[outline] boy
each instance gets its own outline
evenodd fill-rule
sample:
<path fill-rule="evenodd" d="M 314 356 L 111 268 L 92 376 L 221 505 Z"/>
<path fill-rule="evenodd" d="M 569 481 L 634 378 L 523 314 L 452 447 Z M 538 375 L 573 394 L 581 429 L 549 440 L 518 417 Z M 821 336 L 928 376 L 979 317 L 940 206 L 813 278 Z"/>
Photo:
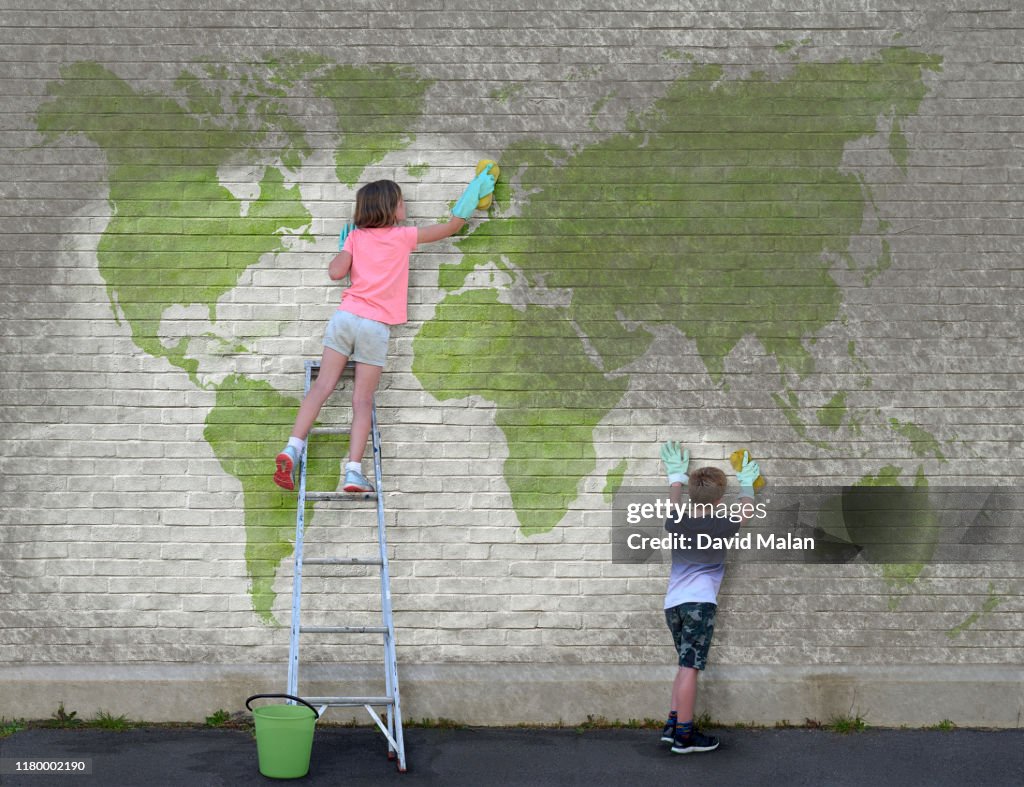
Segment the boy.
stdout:
<path fill-rule="evenodd" d="M 664 606 L 666 619 L 679 655 L 679 668 L 673 686 L 670 714 L 660 739 L 671 744 L 671 752 L 679 754 L 711 751 L 719 747 L 719 739 L 694 731 L 693 720 L 698 674 L 704 669 L 713 633 L 717 604 L 717 595 L 724 573 L 725 550 L 673 549 L 671 570 Z M 677 442 L 666 442 L 660 452 L 670 484 L 670 498 L 675 508 L 681 504 L 685 482 L 692 506 L 705 509 L 699 513 L 713 513 L 721 502 L 727 486 L 726 474 L 717 468 L 705 467 L 688 476 L 689 451 L 682 453 Z M 696 544 L 696 533 L 706 533 L 714 538 L 734 536 L 747 518 L 737 508 L 734 518 L 708 515 L 692 519 L 684 514 L 678 522 L 671 516 L 666 520 L 665 529 L 670 533 L 688 536 L 690 545 Z M 751 504 L 744 512 L 752 512 L 754 494 L 753 485 L 759 474 L 759 467 L 745 452 L 742 468 L 736 473 L 741 486 L 739 504 Z"/>

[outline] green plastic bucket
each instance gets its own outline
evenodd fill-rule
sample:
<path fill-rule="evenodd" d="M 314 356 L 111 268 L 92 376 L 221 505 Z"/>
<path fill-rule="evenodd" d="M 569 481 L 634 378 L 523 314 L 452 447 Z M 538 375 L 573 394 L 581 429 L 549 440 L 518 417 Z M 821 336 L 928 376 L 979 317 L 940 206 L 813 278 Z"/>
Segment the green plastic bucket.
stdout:
<path fill-rule="evenodd" d="M 314 707 L 300 698 L 284 694 L 258 694 L 246 699 L 246 706 L 254 715 L 259 770 L 262 775 L 270 778 L 285 779 L 300 778 L 308 774 L 315 724 L 319 715 Z M 249 703 L 258 698 L 282 698 L 296 701 L 301 705 L 269 705 L 253 709 Z"/>

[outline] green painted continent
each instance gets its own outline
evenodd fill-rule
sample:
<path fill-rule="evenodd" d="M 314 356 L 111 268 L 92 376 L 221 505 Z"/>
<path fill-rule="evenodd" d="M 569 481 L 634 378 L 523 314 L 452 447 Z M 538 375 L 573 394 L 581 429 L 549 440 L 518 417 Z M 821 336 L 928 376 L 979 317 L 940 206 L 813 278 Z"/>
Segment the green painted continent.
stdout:
<path fill-rule="evenodd" d="M 522 310 L 499 302 L 496 290 L 473 290 L 444 298 L 435 315 L 417 335 L 413 370 L 425 388 L 442 400 L 480 394 L 497 405 L 496 422 L 509 445 L 504 470 L 514 506 L 525 533 L 545 532 L 555 526 L 576 495 L 578 482 L 597 467 L 592 430 L 625 393 L 628 380 L 601 374 L 574 338 L 572 326 L 561 310 L 532 306 Z"/>
<path fill-rule="evenodd" d="M 906 149 L 898 121 L 915 112 L 926 92 L 924 71 L 938 69 L 941 58 L 891 47 L 867 62 L 797 63 L 786 78 L 728 79 L 720 66 L 699 66 L 672 84 L 665 96 L 623 133 L 571 152 L 527 140 L 502 152 L 498 202 L 509 196 L 508 181 L 515 179 L 520 196 L 514 216 L 485 222 L 457 243 L 463 259 L 441 270 L 440 285 L 446 293 L 435 318 L 416 336 L 414 369 L 425 389 L 442 398 L 477 395 L 497 404 L 497 423 L 531 419 L 530 412 L 560 410 L 567 427 L 578 426 L 587 432 L 617 404 L 612 391 L 626 389 L 624 374 L 650 348 L 655 330 L 669 325 L 691 340 L 713 382 L 721 382 L 726 357 L 744 337 L 753 336 L 784 372 L 807 375 L 815 365 L 804 342 L 837 318 L 843 295 L 829 271 L 836 259 L 849 259 L 850 240 L 863 227 L 868 196 L 861 177 L 842 168 L 846 144 L 879 133 L 880 116 L 892 120 L 888 143 L 897 163 L 905 163 Z M 503 334 L 500 350 L 481 346 L 493 368 L 491 378 L 464 374 L 456 367 L 442 377 L 422 371 L 440 341 L 473 341 L 489 324 L 504 325 L 511 308 L 494 297 L 490 306 L 480 302 L 475 320 L 451 319 L 451 307 L 462 302 L 470 273 L 486 265 L 507 271 L 533 293 L 553 293 L 567 301 L 565 307 L 532 306 L 522 329 Z M 532 533 L 553 527 L 567 510 L 565 491 L 593 466 L 578 459 L 552 465 L 548 454 L 583 436 L 564 427 L 519 434 L 504 430 L 510 442 L 505 475 L 521 525 Z M 557 359 L 586 358 L 567 388 L 564 376 L 538 373 L 520 387 L 497 386 L 537 353 L 557 368 Z M 514 490 L 524 486 L 564 504 L 540 517 Z M 578 410 L 561 407 L 562 396 L 572 398 Z M 550 322 L 564 323 L 564 331 L 547 329 Z"/>
<path fill-rule="evenodd" d="M 63 134 L 82 134 L 101 148 L 107 157 L 111 219 L 100 240 L 97 252 L 99 271 L 107 285 L 111 305 L 128 321 L 134 343 L 146 354 L 165 358 L 197 380 L 198 361 L 186 356 L 191 336 L 167 346 L 160 339 L 160 324 L 169 306 L 203 304 L 214 321 L 217 300 L 236 286 L 242 273 L 264 254 L 281 250 L 281 233 L 303 229 L 311 220 L 296 187 L 287 188 L 279 168 L 267 166 L 259 183 L 258 197 L 246 206 L 218 181 L 218 168 L 259 143 L 270 131 L 269 125 L 239 124 L 222 116 L 194 113 L 177 100 L 139 91 L 99 64 L 84 62 L 62 68 L 62 79 L 47 87 L 52 100 L 40 108 L 37 118 L 39 131 L 50 141 Z"/>
<path fill-rule="evenodd" d="M 296 499 L 293 494 L 283 494 L 273 481 L 268 462 L 287 440 L 299 401 L 282 395 L 265 382 L 252 380 L 242 375 L 232 375 L 216 386 L 216 402 L 206 418 L 204 438 L 211 447 L 224 470 L 242 482 L 246 536 L 245 561 L 254 609 L 267 623 L 272 621 L 272 608 L 275 596 L 271 586 L 280 563 L 292 553 L 292 539 L 295 531 Z M 347 448 L 347 436 L 320 436 L 309 444 L 307 463 L 307 484 L 310 489 L 335 489 L 339 483 L 340 467 L 338 459 Z M 312 507 L 307 503 L 307 522 L 312 517 Z"/>

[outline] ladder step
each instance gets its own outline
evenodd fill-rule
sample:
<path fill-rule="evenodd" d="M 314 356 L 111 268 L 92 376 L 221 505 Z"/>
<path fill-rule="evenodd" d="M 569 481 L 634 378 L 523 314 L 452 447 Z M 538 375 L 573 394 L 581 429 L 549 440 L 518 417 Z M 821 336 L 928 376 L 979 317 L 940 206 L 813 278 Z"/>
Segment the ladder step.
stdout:
<path fill-rule="evenodd" d="M 363 493 L 359 492 L 307 492 L 305 496 L 307 501 L 353 501 L 376 500 L 376 493 L 370 492 Z"/>
<path fill-rule="evenodd" d="M 378 705 L 394 705 L 394 698 L 389 696 L 353 697 L 342 697 L 305 697 L 306 701 L 314 705 L 347 706 Z"/>
<path fill-rule="evenodd" d="M 309 434 L 316 435 L 345 435 L 350 434 L 350 429 L 346 427 L 314 427 L 310 429 Z"/>
<path fill-rule="evenodd" d="M 383 566 L 383 561 L 378 558 L 345 557 L 347 558 L 307 558 L 303 560 L 304 565 L 372 565 Z"/>
<path fill-rule="evenodd" d="M 361 634 L 365 633 L 380 634 L 388 633 L 388 628 L 384 626 L 311 626 L 309 627 L 300 625 L 299 629 L 300 633 L 331 634 Z"/>

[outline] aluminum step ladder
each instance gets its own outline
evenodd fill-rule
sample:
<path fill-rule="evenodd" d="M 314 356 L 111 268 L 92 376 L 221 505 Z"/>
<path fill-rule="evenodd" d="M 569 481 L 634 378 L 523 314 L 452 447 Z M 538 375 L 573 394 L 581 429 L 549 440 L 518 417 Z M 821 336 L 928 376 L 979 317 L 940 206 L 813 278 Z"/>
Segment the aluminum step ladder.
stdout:
<path fill-rule="evenodd" d="M 306 490 L 307 472 L 307 450 L 303 450 L 300 460 L 294 557 L 294 572 L 287 694 L 301 696 L 298 692 L 300 634 L 383 634 L 385 694 L 381 696 L 348 697 L 342 696 L 304 697 L 312 705 L 331 707 L 364 707 L 388 740 L 388 759 L 397 759 L 398 770 L 405 773 L 406 765 L 396 655 L 382 488 L 381 443 L 376 410 L 374 402 L 371 433 L 376 493 L 319 492 Z M 303 567 L 312 565 L 335 566 L 344 565 L 379 566 L 382 626 L 301 626 L 301 607 Z M 328 501 L 355 504 L 368 500 L 376 500 L 377 529 L 379 556 L 375 558 L 353 557 L 304 558 L 304 516 L 306 501 Z M 307 360 L 305 364 L 305 390 L 307 394 L 320 366 L 320 362 Z M 309 436 L 328 434 L 349 434 L 349 428 L 313 427 Z M 374 710 L 374 706 L 385 707 L 385 720 Z"/>

